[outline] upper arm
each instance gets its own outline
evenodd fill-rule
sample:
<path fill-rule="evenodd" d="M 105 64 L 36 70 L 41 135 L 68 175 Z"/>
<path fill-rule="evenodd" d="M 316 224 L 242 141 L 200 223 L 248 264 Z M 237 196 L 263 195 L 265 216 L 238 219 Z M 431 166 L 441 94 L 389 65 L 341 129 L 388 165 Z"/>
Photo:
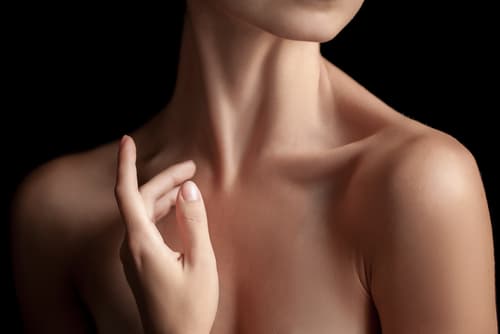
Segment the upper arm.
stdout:
<path fill-rule="evenodd" d="M 487 204 L 480 175 L 473 156 L 459 143 L 449 138 L 420 139 L 404 151 L 389 169 L 384 186 L 386 190 L 384 217 L 372 259 L 371 280 L 371 293 L 380 317 L 383 333 L 454 333 L 497 333 L 494 276 L 493 244 L 491 226 Z"/>
<path fill-rule="evenodd" d="M 54 185 L 51 170 L 44 167 L 30 175 L 18 189 L 13 202 L 11 219 L 12 229 L 11 235 L 14 279 L 23 323 L 24 331 L 30 333 L 86 333 L 83 314 L 78 306 L 76 295 L 71 285 L 68 269 L 69 251 L 68 243 L 70 236 L 63 224 L 58 223 L 62 217 L 59 216 L 57 208 L 57 198 L 53 193 Z"/>

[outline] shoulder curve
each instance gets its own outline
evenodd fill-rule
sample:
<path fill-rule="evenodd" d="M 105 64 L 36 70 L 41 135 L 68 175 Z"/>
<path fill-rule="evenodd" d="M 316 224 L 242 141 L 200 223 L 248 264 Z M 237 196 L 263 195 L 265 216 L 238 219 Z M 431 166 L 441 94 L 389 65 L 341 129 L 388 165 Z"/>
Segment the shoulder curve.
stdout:
<path fill-rule="evenodd" d="M 81 175 L 82 161 L 81 152 L 59 157 L 43 164 L 28 174 L 18 186 L 12 200 L 10 210 L 10 253 L 13 282 L 19 307 L 19 313 L 26 325 L 27 330 L 50 332 L 73 332 L 84 333 L 83 329 L 88 327 L 80 309 L 80 301 L 76 278 L 77 269 L 80 264 L 78 256 L 87 237 L 81 233 L 82 229 L 75 218 L 73 212 L 76 206 L 73 193 L 78 192 L 70 188 L 83 182 L 79 179 Z"/>
<path fill-rule="evenodd" d="M 377 182 L 379 196 L 374 199 L 372 219 L 374 233 L 364 239 L 370 244 L 369 251 L 364 253 L 367 262 L 370 291 L 375 304 L 380 311 L 382 324 L 396 332 L 408 331 L 418 324 L 423 331 L 444 331 L 457 332 L 458 323 L 451 320 L 467 316 L 470 320 L 466 332 L 473 328 L 491 328 L 495 327 L 494 306 L 494 270 L 492 232 L 489 212 L 478 166 L 472 153 L 454 137 L 439 131 L 425 129 L 410 135 L 387 154 L 383 170 Z M 424 321 L 443 311 L 452 311 L 454 315 L 432 323 Z M 409 297 L 413 302 L 411 307 L 406 307 Z M 471 301 L 477 308 L 471 311 Z"/>
<path fill-rule="evenodd" d="M 10 215 L 14 232 L 19 228 L 27 227 L 31 229 L 41 228 L 46 229 L 57 229 L 70 230 L 77 225 L 75 217 L 85 215 L 86 203 L 90 205 L 91 201 L 106 192 L 101 190 L 110 188 L 115 166 L 113 164 L 114 160 L 110 155 L 110 150 L 102 146 L 95 149 L 66 155 L 55 158 L 43 164 L 29 173 L 17 187 L 11 202 Z"/>
<path fill-rule="evenodd" d="M 389 124 L 382 129 L 379 134 L 379 140 L 371 148 L 371 152 L 368 153 L 369 157 L 377 166 L 369 164 L 376 171 L 380 170 L 389 174 L 390 178 L 401 176 L 400 172 L 405 173 L 415 173 L 419 171 L 423 172 L 422 167 L 434 167 L 433 172 L 438 172 L 445 168 L 451 168 L 451 172 L 461 168 L 478 169 L 477 163 L 473 154 L 463 143 L 453 136 L 445 132 L 429 126 L 406 116 L 402 115 L 396 121 Z"/>
<path fill-rule="evenodd" d="M 364 199 L 372 213 L 371 217 L 378 217 L 376 222 L 369 228 L 374 229 L 373 238 L 385 238 L 383 234 L 391 234 L 395 231 L 413 230 L 418 227 L 435 233 L 454 230 L 489 230 L 491 224 L 487 199 L 478 165 L 474 156 L 468 148 L 454 137 L 438 130 L 424 128 L 423 130 L 410 134 L 382 156 L 381 161 L 370 178 L 372 189 Z M 372 245 L 377 242 L 372 239 Z"/>
<path fill-rule="evenodd" d="M 414 196 L 416 191 L 421 192 L 427 192 L 426 196 L 446 195 L 451 196 L 467 190 L 481 182 L 479 169 L 475 158 L 471 151 L 455 137 L 438 130 L 427 128 L 410 135 L 405 139 L 401 141 L 389 155 L 387 159 L 387 190 L 401 196 L 409 192 Z"/>
<path fill-rule="evenodd" d="M 371 230 L 372 235 L 376 235 L 375 230 L 390 228 L 394 223 L 398 224 L 413 221 L 416 216 L 421 217 L 441 214 L 445 217 L 450 217 L 460 211 L 470 208 L 489 221 L 486 197 L 479 168 L 475 158 L 471 151 L 457 139 L 447 133 L 422 125 L 412 123 L 409 128 L 405 125 L 387 129 L 380 139 L 367 154 L 356 174 L 354 182 L 355 197 L 358 201 L 351 211 L 357 220 L 364 221 L 364 216 L 377 217 L 377 222 L 371 220 L 360 225 Z M 442 219 L 443 223 L 451 219 Z"/>
<path fill-rule="evenodd" d="M 15 230 L 20 227 L 22 228 L 29 224 L 29 228 L 35 227 L 41 223 L 44 224 L 43 228 L 49 227 L 48 225 L 54 226 L 60 218 L 63 218 L 65 209 L 60 199 L 63 199 L 67 189 L 71 186 L 71 177 L 74 172 L 73 166 L 75 157 L 71 155 L 56 158 L 47 162 L 36 168 L 24 177 L 22 181 L 17 187 L 12 199 L 10 211 L 12 226 Z"/>
<path fill-rule="evenodd" d="M 433 199 L 450 200 L 454 197 L 468 193 L 484 196 L 480 171 L 474 155 L 465 145 L 456 138 L 442 131 L 435 129 L 409 119 L 407 124 L 389 129 L 385 139 L 389 143 L 386 150 L 379 150 L 379 153 L 373 154 L 373 158 L 376 162 L 375 172 L 380 180 L 378 186 L 395 204 L 406 200 L 414 202 L 420 197 L 429 201 Z"/>

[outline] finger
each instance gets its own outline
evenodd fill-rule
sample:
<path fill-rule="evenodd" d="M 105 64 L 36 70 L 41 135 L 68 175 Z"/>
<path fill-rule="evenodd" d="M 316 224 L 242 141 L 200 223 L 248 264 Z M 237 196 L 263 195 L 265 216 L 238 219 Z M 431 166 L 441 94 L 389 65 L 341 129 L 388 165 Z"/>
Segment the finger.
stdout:
<path fill-rule="evenodd" d="M 196 167 L 192 159 L 181 163 L 178 163 L 162 171 L 140 187 L 140 191 L 145 201 L 150 203 L 153 202 L 163 195 L 171 190 L 176 186 L 180 184 L 194 175 Z"/>
<path fill-rule="evenodd" d="M 157 200 L 154 206 L 153 218 L 154 222 L 158 221 L 168 214 L 173 206 L 175 206 L 178 193 L 180 189 L 179 185 L 161 197 Z"/>
<path fill-rule="evenodd" d="M 118 158 L 115 191 L 115 196 L 124 222 L 125 222 L 128 233 L 132 233 L 139 229 L 143 229 L 146 225 L 147 221 L 147 217 L 141 196 L 138 191 L 137 178 L 137 172 L 135 163 L 136 159 L 136 149 L 135 144 L 132 138 L 128 136 L 124 136 L 120 143 Z"/>
<path fill-rule="evenodd" d="M 205 208 L 200 192 L 195 183 L 191 181 L 187 181 L 182 186 L 177 197 L 176 208 L 176 212 L 177 220 L 183 241 L 185 259 L 189 265 L 195 266 L 204 262 L 214 259 L 212 246 L 209 235 L 207 219 Z"/>

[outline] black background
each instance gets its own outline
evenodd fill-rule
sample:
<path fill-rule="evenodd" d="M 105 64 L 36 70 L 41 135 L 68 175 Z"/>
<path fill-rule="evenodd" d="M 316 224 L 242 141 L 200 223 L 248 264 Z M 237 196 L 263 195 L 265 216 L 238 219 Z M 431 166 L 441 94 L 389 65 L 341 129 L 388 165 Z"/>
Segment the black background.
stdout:
<path fill-rule="evenodd" d="M 3 324 L 17 328 L 19 324 L 10 273 L 9 241 L 9 202 L 14 189 L 28 172 L 42 163 L 62 154 L 86 149 L 116 138 L 140 125 L 167 103 L 174 83 L 179 36 L 182 19 L 180 0 L 174 4 L 159 6 L 132 4 L 105 8 L 102 4 L 42 5 L 13 8 L 7 15 L 7 33 L 3 49 L 7 88 L 3 89 L 5 105 L 2 114 L 2 164 L 4 168 L 1 243 L 3 247 L 1 261 L 5 269 L 3 299 L 7 308 Z M 497 156 L 497 129 L 494 119 L 497 108 L 494 98 L 498 77 L 494 70 L 493 46 L 498 38 L 487 15 L 492 9 L 454 2 L 449 5 L 442 1 L 438 6 L 404 1 L 383 1 L 367 0 L 355 19 L 332 41 L 322 46 L 323 54 L 376 95 L 402 113 L 454 136 L 466 146 L 476 157 L 487 193 L 494 229 L 499 218 L 499 186 Z"/>

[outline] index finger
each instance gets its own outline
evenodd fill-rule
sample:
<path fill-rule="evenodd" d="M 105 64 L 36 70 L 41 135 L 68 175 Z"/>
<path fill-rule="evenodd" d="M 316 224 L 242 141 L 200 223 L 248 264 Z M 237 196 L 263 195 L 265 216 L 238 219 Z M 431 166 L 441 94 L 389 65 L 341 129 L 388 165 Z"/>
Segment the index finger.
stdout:
<path fill-rule="evenodd" d="M 124 222 L 129 233 L 132 233 L 140 229 L 148 228 L 149 224 L 145 208 L 138 189 L 136 162 L 136 147 L 132 138 L 125 134 L 120 142 L 118 154 L 117 168 L 115 190 L 115 196 Z"/>

